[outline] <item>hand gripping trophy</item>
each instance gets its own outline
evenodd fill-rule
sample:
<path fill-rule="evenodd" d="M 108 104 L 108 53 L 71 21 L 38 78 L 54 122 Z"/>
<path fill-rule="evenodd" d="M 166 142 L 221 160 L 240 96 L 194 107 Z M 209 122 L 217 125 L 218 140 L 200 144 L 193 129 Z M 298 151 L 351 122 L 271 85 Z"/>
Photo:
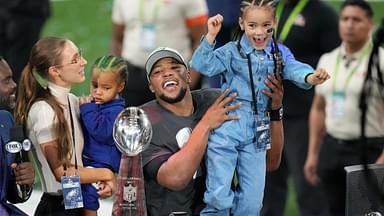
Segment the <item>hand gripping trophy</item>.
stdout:
<path fill-rule="evenodd" d="M 152 135 L 152 127 L 148 118 L 144 111 L 142 109 L 135 107 L 128 107 L 121 112 L 117 117 L 114 124 L 113 133 L 113 137 L 117 147 L 122 153 L 119 174 L 117 181 L 117 189 L 114 202 L 112 216 L 146 216 L 147 214 L 146 210 L 144 184 L 143 173 L 141 163 L 141 152 L 149 145 Z"/>

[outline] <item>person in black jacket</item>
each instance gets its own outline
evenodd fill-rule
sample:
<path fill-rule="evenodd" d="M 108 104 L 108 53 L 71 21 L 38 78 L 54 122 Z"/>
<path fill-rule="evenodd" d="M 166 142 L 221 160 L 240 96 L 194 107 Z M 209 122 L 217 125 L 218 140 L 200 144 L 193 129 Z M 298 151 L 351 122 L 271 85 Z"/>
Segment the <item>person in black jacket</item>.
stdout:
<path fill-rule="evenodd" d="M 44 24 L 50 15 L 50 0 L 0 0 L 0 53 L 7 61 L 13 72 L 13 79 L 18 82 L 22 71 L 26 64 L 32 47 L 39 38 L 39 36 Z"/>

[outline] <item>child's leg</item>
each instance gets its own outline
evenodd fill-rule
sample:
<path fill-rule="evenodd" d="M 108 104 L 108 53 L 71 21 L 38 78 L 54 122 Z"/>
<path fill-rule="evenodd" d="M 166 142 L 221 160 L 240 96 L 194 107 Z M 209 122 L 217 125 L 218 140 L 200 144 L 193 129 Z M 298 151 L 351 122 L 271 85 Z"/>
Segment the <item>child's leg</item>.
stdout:
<path fill-rule="evenodd" d="M 97 216 L 97 211 L 86 209 L 84 209 L 83 212 L 83 216 Z"/>
<path fill-rule="evenodd" d="M 231 189 L 231 183 L 237 159 L 236 142 L 231 140 L 217 131 L 210 136 L 207 151 L 206 163 L 207 167 L 207 176 L 206 183 L 207 189 L 204 195 L 204 200 L 207 205 L 203 210 L 200 215 L 204 216 L 209 215 L 229 215 L 229 211 L 232 206 L 234 195 L 233 191 Z"/>
<path fill-rule="evenodd" d="M 234 216 L 235 215 L 252 215 L 259 216 L 262 205 L 263 196 L 265 184 L 266 166 L 266 150 L 256 150 L 254 143 L 250 143 L 242 147 L 239 151 L 237 170 L 238 179 L 239 185 L 235 194 L 235 200 L 232 212 Z"/>
<path fill-rule="evenodd" d="M 99 195 L 98 195 L 96 187 L 92 184 L 84 184 L 80 187 L 82 187 L 82 192 L 84 208 L 83 215 L 86 216 L 95 216 L 97 215 L 97 211 L 99 208 Z"/>

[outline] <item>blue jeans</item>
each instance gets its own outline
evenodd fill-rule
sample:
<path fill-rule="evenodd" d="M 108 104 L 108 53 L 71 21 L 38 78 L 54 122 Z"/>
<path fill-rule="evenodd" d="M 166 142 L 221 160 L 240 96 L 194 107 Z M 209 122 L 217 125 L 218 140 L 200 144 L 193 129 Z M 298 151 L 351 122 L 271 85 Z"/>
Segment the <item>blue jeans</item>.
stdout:
<path fill-rule="evenodd" d="M 223 215 L 228 216 L 231 211 L 235 216 L 248 215 L 259 215 L 262 206 L 262 202 L 265 183 L 266 163 L 266 152 L 265 148 L 256 148 L 256 143 L 253 142 L 256 131 L 254 123 L 255 119 L 251 112 L 237 111 L 236 115 L 241 115 L 240 121 L 230 121 L 226 122 L 212 133 L 209 138 L 206 161 L 207 169 L 207 176 L 206 183 L 207 189 L 204 195 L 204 200 L 207 205 L 203 210 L 200 215 Z M 231 191 L 231 184 L 235 168 L 237 172 L 239 186 L 236 191 Z"/>

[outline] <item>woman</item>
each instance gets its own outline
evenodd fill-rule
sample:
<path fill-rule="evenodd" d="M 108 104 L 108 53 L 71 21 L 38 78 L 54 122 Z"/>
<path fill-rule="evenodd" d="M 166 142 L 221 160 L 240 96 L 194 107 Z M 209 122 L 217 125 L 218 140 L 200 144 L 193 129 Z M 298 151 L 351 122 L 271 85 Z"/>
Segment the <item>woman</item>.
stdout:
<path fill-rule="evenodd" d="M 99 192 L 100 197 L 110 196 L 114 190 L 115 182 L 114 174 L 108 168 L 83 168 L 81 156 L 83 145 L 83 136 L 79 120 L 79 111 L 78 98 L 70 93 L 71 85 L 85 81 L 84 68 L 87 62 L 82 56 L 80 51 L 73 42 L 65 38 L 47 37 L 38 41 L 32 48 L 28 64 L 23 71 L 18 91 L 15 113 L 17 123 L 24 126 L 26 132 L 34 145 L 33 155 L 42 184 L 43 195 L 34 215 L 80 215 L 82 210 L 75 207 L 82 207 L 81 198 L 77 188 L 69 188 L 78 192 L 76 196 L 68 196 L 73 194 L 66 194 L 68 188 L 62 186 L 63 181 L 75 181 L 79 179 L 74 176 L 80 177 L 80 184 L 97 182 L 101 181 L 103 186 Z M 74 209 L 64 210 L 63 199 L 63 192 L 67 204 Z M 70 198 L 76 197 L 75 202 L 71 202 Z"/>

